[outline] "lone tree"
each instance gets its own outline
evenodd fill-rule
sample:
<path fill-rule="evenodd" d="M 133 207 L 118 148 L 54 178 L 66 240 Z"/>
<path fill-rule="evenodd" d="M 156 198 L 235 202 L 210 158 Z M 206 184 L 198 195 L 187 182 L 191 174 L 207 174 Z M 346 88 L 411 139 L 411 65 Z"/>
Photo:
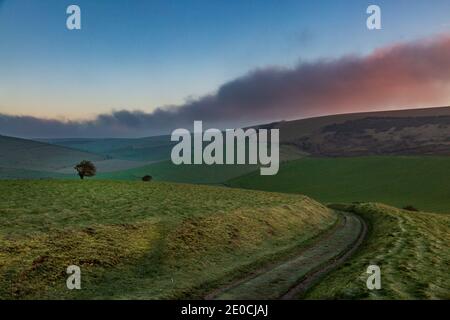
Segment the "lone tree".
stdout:
<path fill-rule="evenodd" d="M 90 161 L 86 160 L 84 160 L 82 161 L 73 168 L 77 171 L 80 178 L 80 179 L 84 179 L 84 177 L 91 177 L 96 175 L 96 168 L 94 164 Z"/>

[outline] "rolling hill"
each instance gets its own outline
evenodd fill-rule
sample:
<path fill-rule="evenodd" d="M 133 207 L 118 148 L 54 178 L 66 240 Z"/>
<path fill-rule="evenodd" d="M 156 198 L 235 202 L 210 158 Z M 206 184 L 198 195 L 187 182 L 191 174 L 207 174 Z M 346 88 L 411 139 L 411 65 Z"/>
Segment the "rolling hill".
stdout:
<path fill-rule="evenodd" d="M 58 146 L 46 143 L 29 140 L 10 137 L 0 136 L 0 167 L 5 168 L 23 169 L 27 170 L 42 171 L 56 171 L 68 167 L 72 167 L 78 162 L 84 159 L 88 159 L 94 161 L 101 161 L 106 159 L 106 157 L 92 153 L 82 151 L 70 148 Z"/>
<path fill-rule="evenodd" d="M 4 136 L 0 136 L 0 175 L 0 179 L 30 179 L 53 178 L 59 178 L 63 179 L 72 178 L 74 174 L 74 165 L 82 160 L 89 160 L 95 163 L 98 173 L 105 173 L 129 169 L 147 165 L 148 162 L 117 159 L 112 159 L 107 156 L 89 151 L 85 151 L 66 146 L 61 146 L 43 142 Z"/>
<path fill-rule="evenodd" d="M 336 115 L 300 120 L 279 122 L 258 126 L 258 128 L 280 128 L 280 156 L 282 161 L 289 161 L 309 156 L 316 157 L 344 157 L 388 155 L 400 156 L 405 155 L 435 155 L 446 156 L 450 155 L 450 107 Z M 169 163 L 171 149 L 175 143 L 170 140 L 170 136 L 153 137 L 132 139 L 52 139 L 38 142 L 6 137 L 0 137 L 0 145 L 3 151 L 0 160 L 0 177 L 14 178 L 15 174 L 22 179 L 28 170 L 31 177 L 46 177 L 43 173 L 36 174 L 36 171 L 60 174 L 73 174 L 72 165 L 81 159 L 92 160 L 97 166 L 100 178 L 106 179 L 137 180 L 143 173 L 152 175 L 158 180 L 198 183 L 223 183 L 227 180 L 256 170 L 256 166 L 174 166 Z"/>
<path fill-rule="evenodd" d="M 244 295 L 258 288 L 250 297 L 269 297 L 283 292 L 286 279 L 295 282 L 295 271 L 301 275 L 305 252 L 319 254 L 329 246 L 315 246 L 327 239 L 338 223 L 340 215 L 305 196 L 181 184 L 101 181 L 0 181 L 0 187 L 3 191 L 0 195 L 0 299 L 163 299 L 200 298 L 215 290 L 245 279 L 252 285 L 236 287 L 226 294 Z M 368 235 L 358 252 L 339 269 L 325 276 L 322 281 L 297 298 L 322 299 L 449 299 L 450 289 L 448 274 L 449 253 L 449 215 L 405 211 L 374 202 L 349 205 L 332 205 L 335 210 L 352 212 L 362 217 L 370 226 Z M 65 285 L 67 276 L 60 267 L 73 264 L 80 266 L 83 271 L 83 290 L 67 290 Z M 366 276 L 361 276 L 370 264 L 379 265 L 382 271 L 382 290 L 370 291 L 365 288 Z M 335 245 L 350 233 L 340 234 L 337 228 Z M 253 278 L 255 270 L 268 270 L 257 278 Z M 287 276 L 279 279 L 279 273 Z"/>
<path fill-rule="evenodd" d="M 305 155 L 320 156 L 353 156 L 376 155 L 450 155 L 450 107 L 441 107 L 437 108 L 415 109 L 334 115 L 290 121 L 282 121 L 258 126 L 254 128 L 272 128 L 280 130 L 280 148 L 284 159 L 295 159 Z M 49 143 L 104 155 L 110 158 L 150 162 L 166 160 L 170 159 L 170 152 L 175 143 L 170 141 L 170 135 L 132 139 L 49 139 L 44 141 Z"/>
<path fill-rule="evenodd" d="M 158 136 L 142 138 L 128 139 L 124 138 L 80 139 L 76 138 L 72 139 L 41 139 L 40 141 L 66 147 L 72 148 L 103 155 L 109 158 L 146 162 L 155 162 L 170 159 L 170 153 L 172 148 L 176 143 L 170 141 L 170 136 L 166 135 L 167 136 Z"/>
<path fill-rule="evenodd" d="M 290 145 L 307 155 L 318 156 L 345 156 L 386 155 L 450 155 L 450 107 L 416 109 L 335 115 L 299 120 L 278 122 L 261 126 L 259 128 L 278 128 L 280 132 L 280 143 Z"/>
<path fill-rule="evenodd" d="M 258 126 L 254 128 L 280 129 L 280 148 L 284 150 L 283 155 L 284 159 L 297 158 L 304 155 L 321 156 L 354 156 L 377 155 L 450 155 L 450 107 L 434 108 L 343 114 L 289 121 L 282 121 Z M 101 154 L 109 158 L 138 161 L 154 162 L 170 159 L 170 152 L 175 143 L 170 141 L 170 135 L 133 139 L 51 139 L 44 142 Z"/>
<path fill-rule="evenodd" d="M 300 298 L 400 299 L 405 298 L 448 299 L 450 290 L 446 276 L 448 267 L 448 215 L 439 213 L 450 213 L 449 107 L 429 109 L 343 115 L 268 124 L 265 128 L 280 128 L 283 163 L 277 176 L 260 176 L 256 166 L 175 166 L 167 159 L 171 149 L 167 136 L 137 139 L 67 139 L 46 143 L 0 136 L 0 178 L 31 180 L 27 181 L 0 181 L 0 299 L 158 299 L 201 298 L 213 289 L 225 286 L 298 253 L 337 225 L 340 215 L 312 199 L 325 203 L 354 203 L 350 205 L 333 205 L 334 210 L 348 211 L 362 217 L 370 226 L 367 240 L 357 255 Z M 278 275 L 298 273 L 304 257 L 300 256 L 270 273 L 236 289 L 238 294 L 252 292 L 264 295 L 266 284 L 278 284 L 270 287 L 277 295 L 285 289 Z M 369 263 L 379 263 L 383 271 L 383 291 L 369 293 L 360 278 Z M 83 268 L 83 291 L 70 291 L 65 288 L 66 275 L 60 266 L 77 264 Z M 73 181 L 72 166 L 83 158 L 93 161 L 99 169 L 97 177 L 84 181 Z M 167 183 L 159 180 L 206 184 L 221 184 L 225 181 L 233 188 Z M 377 202 L 399 207 L 410 205 L 422 211 L 433 211 L 438 213 L 412 212 L 390 207 Z M 148 173 L 158 181 L 149 182 L 111 180 L 137 180 Z M 327 245 L 309 251 L 322 255 Z"/>
<path fill-rule="evenodd" d="M 99 173 L 95 179 L 132 180 L 138 180 L 145 175 L 151 175 L 155 180 L 189 183 L 212 184 L 222 184 L 228 180 L 259 169 L 259 165 L 228 165 L 224 166 L 218 165 L 174 165 L 170 160 L 170 155 L 172 148 L 175 143 L 170 141 L 170 136 L 161 136 L 157 137 L 132 139 L 66 139 L 44 140 L 62 146 L 69 147 L 101 154 L 109 159 L 95 162 Z M 280 154 L 281 161 L 287 161 L 300 158 L 304 155 L 291 145 L 281 145 Z M 70 174 L 74 172 L 72 166 L 55 171 L 57 173 Z"/>
<path fill-rule="evenodd" d="M 426 211 L 450 213 L 450 157 L 415 157 L 384 156 L 380 157 L 330 158 L 306 158 L 282 164 L 277 176 L 261 176 L 255 172 L 229 181 L 227 184 L 233 187 L 268 191 L 304 194 L 324 203 L 345 202 L 381 202 L 399 207 L 411 205 L 421 210 Z"/>
<path fill-rule="evenodd" d="M 133 181 L 140 180 L 142 176 L 149 174 L 153 176 L 155 180 L 207 184 L 221 184 L 230 179 L 258 169 L 257 165 L 209 166 L 205 165 L 191 166 L 177 166 L 168 161 L 163 161 L 151 163 L 145 161 L 129 160 L 111 158 L 107 152 L 103 155 L 92 152 L 96 147 L 86 151 L 73 149 L 81 140 L 76 143 L 68 143 L 67 146 L 49 144 L 44 142 L 0 136 L 0 148 L 2 152 L 0 156 L 0 179 L 77 179 L 73 168 L 75 164 L 85 159 L 93 162 L 97 168 L 97 175 L 94 179 L 132 180 Z M 96 140 L 89 141 L 99 147 L 100 151 L 106 148 L 104 144 Z M 116 142 L 126 143 L 116 138 L 112 144 L 116 147 Z M 168 145 L 166 149 L 170 156 L 170 149 Z M 141 154 L 141 158 L 145 158 L 145 154 Z M 146 148 L 144 152 L 150 152 Z"/>
<path fill-rule="evenodd" d="M 304 295 L 297 298 L 316 299 L 334 299 L 413 300 L 423 300 L 450 299 L 450 278 L 448 274 L 450 259 L 450 215 L 399 210 L 379 203 L 366 203 L 355 205 L 340 205 L 332 207 L 356 213 L 370 224 L 370 234 L 366 241 L 354 257 L 338 270 L 328 275 L 315 287 Z M 368 291 L 365 283 L 368 275 L 364 273 L 369 265 L 376 265 L 380 267 L 381 273 L 381 290 Z"/>
<path fill-rule="evenodd" d="M 337 222 L 337 215 L 326 207 L 304 196 L 288 195 L 205 186 L 159 183 L 96 181 L 0 181 L 0 295 L 0 299 L 136 299 L 200 298 L 211 289 L 252 271 L 255 268 L 292 252 L 314 237 L 331 228 Z M 83 275 L 82 290 L 67 290 L 65 268 L 72 264 L 80 266 Z"/>

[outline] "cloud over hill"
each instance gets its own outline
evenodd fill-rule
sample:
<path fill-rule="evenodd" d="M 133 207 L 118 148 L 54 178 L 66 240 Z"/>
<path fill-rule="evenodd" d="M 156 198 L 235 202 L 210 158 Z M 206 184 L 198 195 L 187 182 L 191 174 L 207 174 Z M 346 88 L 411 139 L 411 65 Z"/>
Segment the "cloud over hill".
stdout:
<path fill-rule="evenodd" d="M 167 133 L 178 127 L 191 127 L 193 120 L 203 120 L 207 125 L 219 127 L 248 125 L 262 122 L 315 116 L 329 114 L 412 107 L 447 105 L 450 97 L 450 35 L 442 35 L 431 39 L 398 44 L 379 49 L 366 56 L 347 56 L 335 59 L 326 59 L 301 63 L 294 68 L 269 67 L 256 70 L 222 85 L 215 93 L 190 101 L 178 106 L 161 107 L 150 113 L 124 110 L 98 115 L 95 119 L 83 121 L 64 121 L 44 119 L 27 116 L 20 116 L 0 114 L 0 134 L 28 137 L 67 137 L 134 136 Z"/>

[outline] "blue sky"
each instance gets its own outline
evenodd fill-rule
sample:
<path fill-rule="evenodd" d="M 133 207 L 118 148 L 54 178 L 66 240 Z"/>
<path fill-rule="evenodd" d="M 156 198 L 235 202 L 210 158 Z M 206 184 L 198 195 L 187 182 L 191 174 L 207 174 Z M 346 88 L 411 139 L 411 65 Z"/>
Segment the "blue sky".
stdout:
<path fill-rule="evenodd" d="M 0 0 L 0 113 L 63 119 L 83 119 L 114 110 L 139 110 L 150 112 L 160 106 L 181 104 L 186 100 L 212 93 L 222 84 L 255 69 L 274 65 L 291 67 L 302 61 L 312 61 L 325 57 L 337 57 L 348 54 L 367 54 L 375 48 L 450 31 L 450 0 L 418 1 L 404 0 L 378 1 L 348 0 L 344 1 L 240 0 L 168 0 L 164 1 L 110 0 Z M 378 4 L 382 10 L 383 31 L 370 31 L 366 29 L 366 9 L 369 4 Z M 82 12 L 82 30 L 70 31 L 66 29 L 66 7 L 71 4 L 80 5 Z"/>

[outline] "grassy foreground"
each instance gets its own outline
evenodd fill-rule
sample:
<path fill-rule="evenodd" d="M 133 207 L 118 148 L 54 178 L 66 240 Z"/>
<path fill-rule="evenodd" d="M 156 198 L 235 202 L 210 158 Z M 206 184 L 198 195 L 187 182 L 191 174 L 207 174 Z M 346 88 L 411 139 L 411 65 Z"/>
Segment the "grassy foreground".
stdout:
<path fill-rule="evenodd" d="M 450 157 L 397 157 L 368 157 L 346 158 L 307 158 L 282 164 L 279 173 L 275 176 L 261 176 L 256 172 L 232 180 L 228 183 L 234 187 L 268 191 L 304 194 L 323 203 L 364 202 L 380 202 L 399 207 L 411 205 L 423 211 L 450 213 Z"/>
<path fill-rule="evenodd" d="M 450 215 L 419 212 L 410 212 L 379 204 L 365 204 L 344 206 L 338 208 L 352 211 L 362 216 L 370 225 L 369 237 L 357 255 L 348 262 L 339 270 L 329 275 L 307 294 L 307 298 L 314 299 L 450 299 L 450 279 L 449 275 L 450 257 Z M 378 265 L 381 269 L 381 290 L 369 291 L 366 286 L 367 277 L 366 270 L 369 265 Z"/>
<path fill-rule="evenodd" d="M 226 283 L 259 266 L 289 252 L 333 225 L 337 218 L 331 210 L 304 196 L 289 195 L 213 187 L 163 183 L 96 181 L 0 181 L 0 299 L 91 299 L 95 298 L 116 299 L 154 299 L 200 297 L 213 287 Z M 80 266 L 82 271 L 82 290 L 66 290 L 66 267 L 73 264 Z"/>

